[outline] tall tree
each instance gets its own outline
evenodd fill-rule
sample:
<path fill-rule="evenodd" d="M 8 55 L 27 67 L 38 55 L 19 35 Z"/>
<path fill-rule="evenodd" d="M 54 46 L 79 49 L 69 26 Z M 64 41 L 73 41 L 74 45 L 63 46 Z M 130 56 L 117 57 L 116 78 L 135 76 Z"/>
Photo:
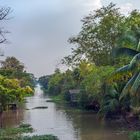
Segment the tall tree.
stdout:
<path fill-rule="evenodd" d="M 72 62 L 76 62 L 82 59 L 82 58 L 87 59 L 91 62 L 93 62 L 97 65 L 107 65 L 111 63 L 112 63 L 111 55 L 112 49 L 113 48 L 116 46 L 116 43 L 121 33 L 121 27 L 123 26 L 125 17 L 119 12 L 119 8 L 117 8 L 116 9 L 115 4 L 111 3 L 106 7 L 103 6 L 101 9 L 95 10 L 97 11 L 92 12 L 82 20 L 83 23 L 81 31 L 76 37 L 73 37 L 69 39 L 69 42 L 77 45 L 76 47 L 72 49 L 72 55 L 69 56 L 64 58 L 63 61 L 64 62 L 68 64 Z"/>
<path fill-rule="evenodd" d="M 23 72 L 24 70 L 24 66 L 19 60 L 14 57 L 8 57 L 4 60 L 6 61 L 1 61 L 1 69 L 6 70 L 10 70 L 18 72 Z"/>

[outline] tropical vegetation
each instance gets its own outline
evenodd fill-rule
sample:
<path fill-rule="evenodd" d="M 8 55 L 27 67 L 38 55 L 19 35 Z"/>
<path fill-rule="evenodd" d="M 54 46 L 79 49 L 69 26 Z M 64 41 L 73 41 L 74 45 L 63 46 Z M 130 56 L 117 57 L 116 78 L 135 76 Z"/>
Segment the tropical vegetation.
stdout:
<path fill-rule="evenodd" d="M 2 113 L 3 111 L 8 109 L 8 105 L 11 104 L 17 104 L 22 101 L 23 101 L 25 96 L 29 96 L 33 95 L 34 92 L 35 80 L 34 76 L 32 74 L 28 74 L 24 69 L 24 65 L 18 60 L 14 57 L 8 57 L 3 61 L 1 61 L 0 76 L 0 112 Z"/>
<path fill-rule="evenodd" d="M 140 56 L 139 52 L 140 46 L 140 13 L 138 10 L 134 10 L 126 15 L 122 14 L 115 4 L 111 3 L 110 4 L 92 12 L 87 16 L 82 19 L 82 26 L 81 30 L 77 36 L 71 37 L 68 41 L 76 46 L 72 48 L 72 51 L 70 55 L 63 58 L 62 63 L 68 66 L 68 71 L 62 72 L 58 69 L 55 70 L 54 74 L 46 76 L 40 77 L 39 81 L 43 88 L 49 95 L 54 96 L 60 97 L 64 100 L 71 103 L 71 95 L 69 91 L 75 89 L 81 90 L 76 96 L 76 105 L 81 108 L 86 109 L 91 109 L 97 112 L 100 116 L 105 117 L 116 117 L 122 115 L 128 122 L 128 117 L 131 116 L 135 117 L 139 115 L 140 102 L 139 89 L 140 84 L 139 65 L 139 60 Z"/>
<path fill-rule="evenodd" d="M 66 65 L 68 69 L 62 72 L 58 67 L 53 74 L 40 77 L 38 81 L 42 86 L 42 89 L 54 99 L 60 102 L 64 101 L 72 105 L 82 109 L 91 110 L 97 113 L 102 118 L 123 118 L 129 123 L 134 120 L 139 120 L 140 116 L 140 40 L 140 12 L 136 10 L 131 11 L 129 14 L 125 15 L 121 13 L 119 8 L 117 8 L 115 4 L 111 3 L 110 4 L 92 12 L 87 16 L 82 19 L 82 27 L 80 32 L 76 36 L 70 37 L 69 42 L 73 47 L 70 55 L 63 58 L 61 63 Z M 26 72 L 24 64 L 14 57 L 8 57 L 3 61 L 1 61 L 0 74 L 0 113 L 8 109 L 8 105 L 12 103 L 16 104 L 24 99 L 25 96 L 31 96 L 34 92 L 34 88 L 36 83 L 36 79 L 33 74 Z M 6 140 L 9 134 L 11 140 L 21 139 L 30 140 L 34 139 L 37 140 L 39 139 L 54 140 L 58 138 L 50 135 L 27 137 L 20 136 L 22 132 L 32 131 L 31 125 L 22 125 L 17 128 L 15 128 L 11 131 L 5 130 L 0 130 L 0 138 Z M 140 139 L 140 132 L 135 132 L 130 135 L 131 140 L 136 140 Z M 0 19 L 3 21 L 8 14 L 10 9 L 2 9 L 2 14 Z M 0 43 L 6 42 L 2 31 L 0 37 L 2 37 Z M 39 107 L 33 109 L 46 108 L 48 107 Z"/>

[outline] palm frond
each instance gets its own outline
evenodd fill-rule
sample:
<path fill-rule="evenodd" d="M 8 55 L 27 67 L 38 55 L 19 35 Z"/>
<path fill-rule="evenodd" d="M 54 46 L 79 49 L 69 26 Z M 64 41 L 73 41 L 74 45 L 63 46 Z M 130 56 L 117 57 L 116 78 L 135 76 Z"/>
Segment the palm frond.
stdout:
<path fill-rule="evenodd" d="M 140 52 L 129 48 L 123 47 L 125 48 L 118 48 L 113 50 L 113 56 L 116 56 L 114 57 L 119 56 L 126 55 L 134 57 L 136 54 L 140 53 Z"/>
<path fill-rule="evenodd" d="M 136 94 L 138 89 L 140 86 L 140 73 L 139 73 L 136 78 L 133 84 L 131 89 L 131 93 L 132 95 Z"/>
<path fill-rule="evenodd" d="M 133 84 L 136 79 L 138 75 L 138 73 L 137 73 L 134 75 L 133 76 L 127 83 L 123 89 L 121 94 L 119 100 L 121 100 L 129 94 L 132 86 L 133 86 Z"/>
<path fill-rule="evenodd" d="M 130 70 L 131 70 L 130 64 L 129 64 L 127 65 L 126 65 L 116 70 L 114 73 L 115 74 L 126 72 Z"/>
<path fill-rule="evenodd" d="M 140 51 L 140 40 L 139 40 L 137 48 L 137 51 Z"/>
<path fill-rule="evenodd" d="M 138 54 L 134 56 L 129 65 L 130 69 L 132 70 L 136 70 L 140 69 L 139 66 L 140 68 L 140 53 L 138 53 Z"/>

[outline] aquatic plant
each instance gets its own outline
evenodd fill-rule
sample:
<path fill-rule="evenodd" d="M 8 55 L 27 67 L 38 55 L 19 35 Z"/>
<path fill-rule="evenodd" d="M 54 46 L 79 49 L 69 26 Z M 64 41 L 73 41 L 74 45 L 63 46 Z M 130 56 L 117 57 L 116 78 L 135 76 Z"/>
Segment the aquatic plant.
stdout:
<path fill-rule="evenodd" d="M 36 136 L 38 135 L 34 136 L 23 136 L 22 134 L 28 133 L 32 133 L 33 131 L 33 129 L 30 124 L 20 124 L 18 127 L 14 128 L 0 129 L 0 140 L 58 140 L 58 138 L 52 135 L 46 135 Z"/>

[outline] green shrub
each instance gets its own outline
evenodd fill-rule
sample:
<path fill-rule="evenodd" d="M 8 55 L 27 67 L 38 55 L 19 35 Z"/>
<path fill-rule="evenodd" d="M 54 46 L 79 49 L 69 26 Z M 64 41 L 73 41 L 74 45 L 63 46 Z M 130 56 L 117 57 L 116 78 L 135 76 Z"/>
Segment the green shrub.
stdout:
<path fill-rule="evenodd" d="M 140 131 L 135 131 L 137 132 L 132 132 L 130 135 L 130 140 L 140 140 Z"/>

